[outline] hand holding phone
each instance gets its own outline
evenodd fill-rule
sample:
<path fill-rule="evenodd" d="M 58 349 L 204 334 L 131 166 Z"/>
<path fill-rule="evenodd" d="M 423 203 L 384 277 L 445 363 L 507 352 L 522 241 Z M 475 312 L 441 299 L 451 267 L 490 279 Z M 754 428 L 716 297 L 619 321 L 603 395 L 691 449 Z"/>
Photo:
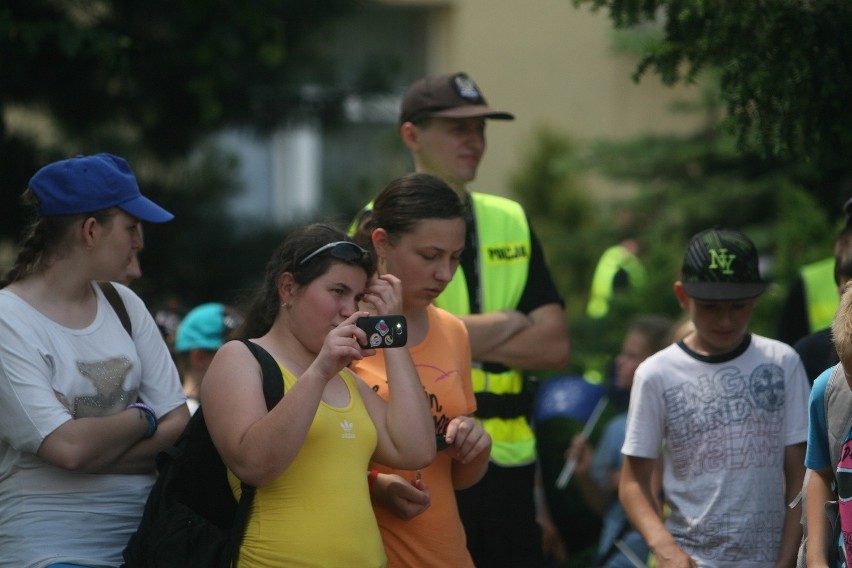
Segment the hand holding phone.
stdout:
<path fill-rule="evenodd" d="M 407 341 L 407 325 L 405 317 L 401 315 L 388 315 L 384 316 L 373 316 L 358 318 L 355 324 L 366 333 L 367 339 L 367 344 L 360 346 L 365 349 L 372 348 L 386 348 L 401 347 L 405 345 Z"/>

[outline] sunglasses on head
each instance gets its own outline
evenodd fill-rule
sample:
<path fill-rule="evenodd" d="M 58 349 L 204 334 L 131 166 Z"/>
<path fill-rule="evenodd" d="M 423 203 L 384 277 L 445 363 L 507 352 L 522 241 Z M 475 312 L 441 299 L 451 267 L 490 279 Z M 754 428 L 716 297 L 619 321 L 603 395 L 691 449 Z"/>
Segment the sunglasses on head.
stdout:
<path fill-rule="evenodd" d="M 298 265 L 303 265 L 312 258 L 328 250 L 333 258 L 347 262 L 357 262 L 362 260 L 370 253 L 366 250 L 351 241 L 338 241 L 325 244 L 303 258 Z"/>

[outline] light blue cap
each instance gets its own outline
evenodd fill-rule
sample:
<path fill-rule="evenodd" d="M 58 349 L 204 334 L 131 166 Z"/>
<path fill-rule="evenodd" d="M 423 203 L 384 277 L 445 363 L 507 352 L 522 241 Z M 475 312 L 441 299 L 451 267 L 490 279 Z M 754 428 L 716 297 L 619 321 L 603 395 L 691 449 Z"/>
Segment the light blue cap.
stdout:
<path fill-rule="evenodd" d="M 201 349 L 215 351 L 224 344 L 229 330 L 225 323 L 225 306 L 220 303 L 206 303 L 198 306 L 189 311 L 178 326 L 175 342 L 175 351 L 180 352 L 185 352 L 195 349 Z"/>

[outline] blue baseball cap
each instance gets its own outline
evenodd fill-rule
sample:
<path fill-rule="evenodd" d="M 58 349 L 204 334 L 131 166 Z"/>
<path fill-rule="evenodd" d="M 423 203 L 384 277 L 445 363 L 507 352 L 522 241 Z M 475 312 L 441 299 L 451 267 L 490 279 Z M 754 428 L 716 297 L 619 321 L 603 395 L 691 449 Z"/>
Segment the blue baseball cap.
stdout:
<path fill-rule="evenodd" d="M 38 213 L 42 216 L 69 215 L 89 213 L 115 207 L 145 222 L 162 223 L 172 220 L 175 216 L 142 195 L 135 177 L 126 160 L 106 152 L 88 156 L 80 155 L 74 158 L 58 161 L 44 166 L 29 180 L 29 187 L 39 199 Z"/>
<path fill-rule="evenodd" d="M 215 351 L 227 341 L 231 334 L 242 322 L 242 318 L 234 313 L 232 309 L 220 303 L 204 303 L 190 310 L 180 323 L 176 332 L 175 347 L 176 352 L 185 352 L 195 349 Z"/>

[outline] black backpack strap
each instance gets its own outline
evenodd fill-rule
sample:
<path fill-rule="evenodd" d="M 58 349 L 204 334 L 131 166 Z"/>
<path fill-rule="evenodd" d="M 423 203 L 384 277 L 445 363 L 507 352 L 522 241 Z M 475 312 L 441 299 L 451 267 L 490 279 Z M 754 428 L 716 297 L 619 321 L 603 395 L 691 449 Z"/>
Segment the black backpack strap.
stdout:
<path fill-rule="evenodd" d="M 108 301 L 117 315 L 128 334 L 132 337 L 132 326 L 130 318 L 126 308 L 118 292 L 110 281 L 98 281 L 97 284 L 101 289 L 105 297 Z"/>
<path fill-rule="evenodd" d="M 245 344 L 259 362 L 262 372 L 264 397 L 269 411 L 284 397 L 283 376 L 276 360 L 262 347 L 244 338 L 237 339 Z M 232 542 L 232 566 L 237 567 L 239 551 L 249 518 L 256 488 L 245 483 L 241 483 L 241 496 L 233 522 L 231 544 Z"/>
<path fill-rule="evenodd" d="M 244 338 L 237 339 L 245 344 L 258 361 L 261 367 L 263 379 L 263 390 L 268 410 L 270 410 L 283 398 L 284 394 L 283 377 L 279 366 L 277 362 L 264 348 L 257 344 Z"/>

